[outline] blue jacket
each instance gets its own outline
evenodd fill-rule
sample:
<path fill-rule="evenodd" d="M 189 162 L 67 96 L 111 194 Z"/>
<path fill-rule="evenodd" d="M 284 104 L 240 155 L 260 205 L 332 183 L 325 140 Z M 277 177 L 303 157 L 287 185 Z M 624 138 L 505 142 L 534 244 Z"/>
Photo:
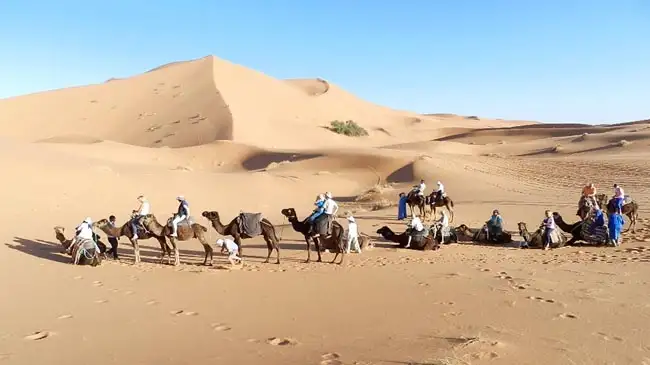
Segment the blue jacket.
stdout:
<path fill-rule="evenodd" d="M 594 221 L 594 226 L 604 226 L 605 224 L 605 219 L 602 210 L 597 210 L 596 213 Z"/>
<path fill-rule="evenodd" d="M 488 221 L 488 226 L 490 227 L 497 228 L 501 228 L 502 224 L 502 217 L 499 215 L 496 216 L 492 215 Z"/>
<path fill-rule="evenodd" d="M 323 200 L 315 203 L 316 207 L 314 210 L 314 211 L 309 218 L 309 221 L 312 222 L 317 218 L 324 213 L 324 208 L 325 200 Z"/>

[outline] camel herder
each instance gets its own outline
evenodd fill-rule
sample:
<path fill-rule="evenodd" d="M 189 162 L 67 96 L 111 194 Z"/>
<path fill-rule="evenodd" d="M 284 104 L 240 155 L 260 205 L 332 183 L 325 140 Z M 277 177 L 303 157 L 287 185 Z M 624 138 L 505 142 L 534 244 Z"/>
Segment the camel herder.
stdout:
<path fill-rule="evenodd" d="M 222 249 L 225 247 L 229 254 L 228 259 L 232 265 L 235 265 L 235 262 L 241 263 L 242 259 L 238 255 L 238 245 L 232 240 L 227 238 L 225 239 L 218 239 L 216 242 L 217 247 Z"/>
<path fill-rule="evenodd" d="M 406 193 L 401 192 L 399 195 L 398 206 L 398 214 L 397 218 L 398 220 L 402 220 L 406 218 L 407 216 L 407 198 L 405 194 Z"/>
<path fill-rule="evenodd" d="M 348 225 L 347 236 L 346 249 L 346 253 L 350 254 L 351 245 L 357 253 L 361 253 L 360 245 L 358 239 L 358 227 L 354 217 L 351 215 L 347 215 Z"/>

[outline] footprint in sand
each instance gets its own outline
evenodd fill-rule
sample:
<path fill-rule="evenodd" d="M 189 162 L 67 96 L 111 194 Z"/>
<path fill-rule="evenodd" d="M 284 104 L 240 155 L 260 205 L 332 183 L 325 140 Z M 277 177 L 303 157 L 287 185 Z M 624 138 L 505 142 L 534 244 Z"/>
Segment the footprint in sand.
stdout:
<path fill-rule="evenodd" d="M 218 323 L 212 324 L 213 331 L 228 331 L 232 328 L 224 324 Z"/>
<path fill-rule="evenodd" d="M 601 332 L 594 333 L 594 335 L 596 335 L 600 336 L 603 340 L 608 341 L 614 340 L 619 342 L 623 342 L 624 340 L 623 338 L 616 336 L 609 335 L 605 333 Z"/>
<path fill-rule="evenodd" d="M 282 338 L 272 337 L 267 339 L 267 343 L 273 346 L 289 346 L 289 345 L 293 346 L 298 344 L 298 343 L 295 339 L 287 338 Z"/>
<path fill-rule="evenodd" d="M 535 300 L 542 302 L 549 303 L 555 303 L 557 302 L 553 299 L 547 299 L 540 297 L 529 296 L 528 299 Z"/>
<path fill-rule="evenodd" d="M 342 365 L 343 363 L 340 359 L 340 355 L 337 353 L 326 353 L 321 356 L 322 361 L 319 363 L 322 365 Z"/>
<path fill-rule="evenodd" d="M 565 318 L 574 319 L 578 319 L 577 315 L 569 313 L 563 313 L 558 316 L 560 318 L 567 319 Z"/>
<path fill-rule="evenodd" d="M 95 286 L 100 287 L 98 286 L 103 286 L 103 283 L 100 281 L 94 281 L 93 284 Z"/>
<path fill-rule="evenodd" d="M 81 276 L 76 276 L 72 279 L 79 280 L 84 278 Z"/>
<path fill-rule="evenodd" d="M 66 315 L 62 315 L 58 317 L 56 318 L 58 319 L 68 319 L 73 318 L 73 315 L 69 314 L 64 314 Z"/>
<path fill-rule="evenodd" d="M 173 310 L 175 311 L 170 311 L 170 314 L 173 315 L 180 315 L 182 314 L 186 316 L 195 316 L 199 314 L 197 312 L 180 310 Z"/>
<path fill-rule="evenodd" d="M 155 300 L 151 300 L 145 303 L 148 305 L 155 305 L 159 303 Z"/>
<path fill-rule="evenodd" d="M 48 331 L 38 331 L 30 335 L 25 336 L 24 339 L 33 341 L 36 340 L 41 340 L 46 338 L 52 335 L 52 333 Z"/>
<path fill-rule="evenodd" d="M 100 300 L 96 300 L 95 303 L 99 304 L 103 304 L 108 302 L 108 300 L 104 299 L 98 299 Z"/>

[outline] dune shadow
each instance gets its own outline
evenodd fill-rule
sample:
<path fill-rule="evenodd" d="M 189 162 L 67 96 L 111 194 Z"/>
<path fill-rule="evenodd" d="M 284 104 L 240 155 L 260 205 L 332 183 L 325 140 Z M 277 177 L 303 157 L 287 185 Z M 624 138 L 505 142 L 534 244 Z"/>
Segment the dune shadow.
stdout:
<path fill-rule="evenodd" d="M 56 243 L 49 241 L 37 239 L 35 240 L 18 237 L 14 237 L 13 241 L 15 244 L 4 243 L 7 247 L 24 253 L 39 258 L 61 263 L 71 263 L 71 258 L 64 253 L 63 247 L 60 243 Z"/>
<path fill-rule="evenodd" d="M 242 162 L 242 165 L 246 170 L 251 171 L 263 169 L 267 168 L 272 163 L 294 162 L 311 159 L 323 156 L 322 154 L 307 154 L 293 153 L 271 152 L 262 152 L 248 158 Z"/>

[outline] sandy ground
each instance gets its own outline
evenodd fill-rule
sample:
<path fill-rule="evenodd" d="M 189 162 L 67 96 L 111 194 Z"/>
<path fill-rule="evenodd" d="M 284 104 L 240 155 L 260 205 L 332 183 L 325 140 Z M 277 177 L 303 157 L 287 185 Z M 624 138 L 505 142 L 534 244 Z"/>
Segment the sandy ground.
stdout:
<path fill-rule="evenodd" d="M 419 115 L 370 104 L 321 79 L 279 80 L 213 57 L 171 64 L 139 75 L 98 84 L 0 100 L 0 161 L 3 167 L 4 228 L 0 228 L 0 270 L 4 297 L 0 303 L 0 362 L 11 364 L 206 364 L 211 363 L 276 364 L 650 364 L 650 306 L 647 300 L 650 253 L 649 189 L 650 121 L 602 126 L 540 124 L 528 121 L 507 121 L 443 114 Z M 507 229 L 515 233 L 519 220 L 536 227 L 546 209 L 556 210 L 572 223 L 581 186 L 592 181 L 610 196 L 612 183 L 619 182 L 641 207 L 636 233 L 628 232 L 619 248 L 568 247 L 549 251 L 483 246 L 462 241 L 433 252 L 402 251 L 374 234 L 382 224 L 402 232 L 405 223 L 396 221 L 396 208 L 386 205 L 422 177 L 431 188 L 441 179 L 455 204 L 455 224 L 478 228 L 495 207 L 501 210 Z M 281 264 L 263 264 L 267 249 L 261 237 L 244 240 L 245 266 L 233 269 L 219 253 L 213 267 L 202 266 L 203 249 L 197 240 L 181 242 L 181 266 L 158 264 L 159 247 L 155 240 L 140 241 L 143 263 L 133 266 L 133 250 L 125 237 L 120 240 L 120 261 L 106 260 L 98 267 L 72 266 L 54 237 L 53 226 L 64 226 L 68 235 L 86 215 L 98 220 L 115 213 L 119 224 L 125 221 L 139 194 L 147 194 L 155 215 L 167 218 L 176 208 L 175 196 L 185 194 L 198 221 L 207 227 L 211 245 L 219 236 L 199 212 L 216 209 L 228 222 L 240 211 L 261 212 L 276 226 L 281 239 Z M 280 209 L 294 206 L 301 218 L 309 213 L 316 193 L 332 190 L 344 210 L 354 212 L 361 229 L 377 246 L 360 254 L 347 255 L 345 265 L 330 264 L 333 254 L 323 253 L 324 263 L 306 263 L 306 244 L 281 216 Z M 369 131 L 369 137 L 339 136 L 323 127 L 335 120 L 353 119 Z"/>

